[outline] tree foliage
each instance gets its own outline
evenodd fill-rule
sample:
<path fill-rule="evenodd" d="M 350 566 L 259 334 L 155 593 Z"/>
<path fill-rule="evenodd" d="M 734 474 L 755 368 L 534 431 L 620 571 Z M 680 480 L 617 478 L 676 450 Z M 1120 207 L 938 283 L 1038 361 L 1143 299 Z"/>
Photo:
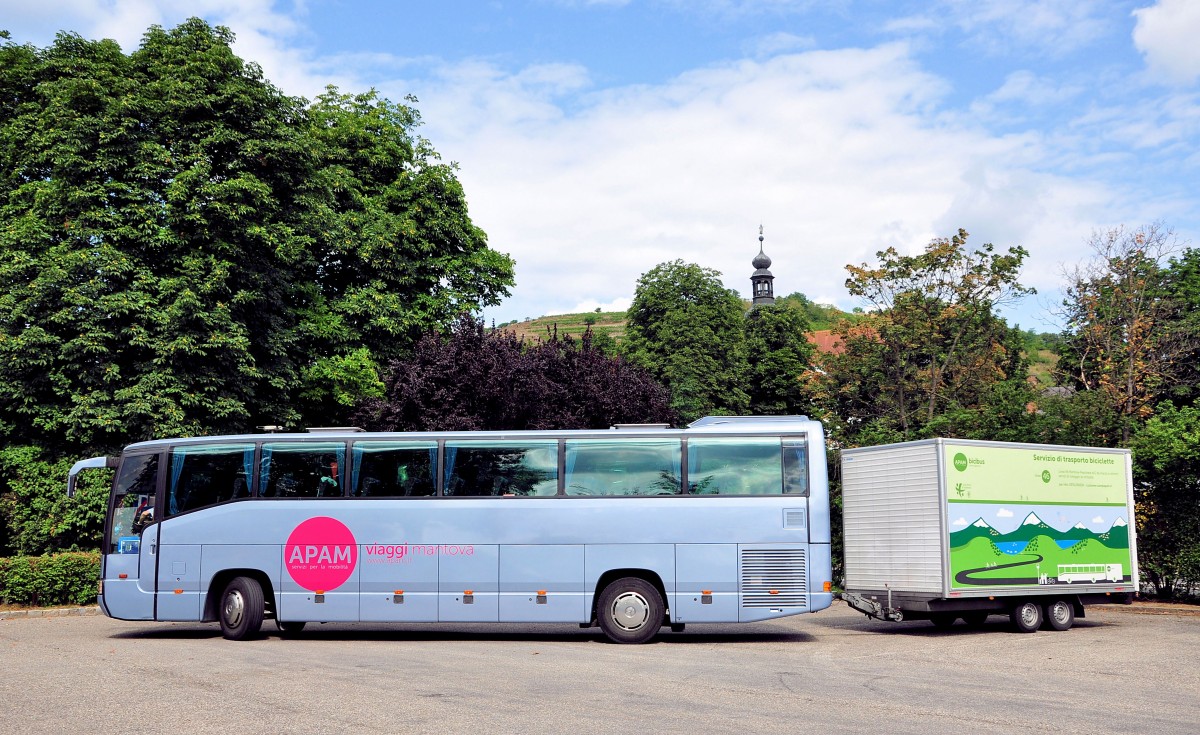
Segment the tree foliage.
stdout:
<path fill-rule="evenodd" d="M 604 429 L 618 423 L 672 423 L 668 392 L 644 370 L 618 357 L 609 357 L 592 345 L 590 329 L 578 340 L 552 332 L 546 338 L 529 344 L 506 331 L 486 331 L 481 321 L 463 317 L 447 337 L 433 332 L 420 339 L 411 356 L 393 362 L 386 373 L 384 397 L 364 401 L 354 418 L 358 424 L 372 429 L 391 431 L 434 430 Z"/>
<path fill-rule="evenodd" d="M 750 403 L 743 384 L 748 367 L 744 331 L 745 307 L 737 293 L 724 287 L 717 271 L 677 260 L 658 265 L 639 278 L 628 316 L 626 346 L 628 357 L 670 388 L 673 408 L 687 422 L 709 413 L 745 413 Z"/>
<path fill-rule="evenodd" d="M 756 306 L 746 315 L 744 324 L 747 361 L 745 389 L 749 397 L 749 411 L 754 414 L 777 415 L 800 414 L 807 412 L 810 404 L 803 380 L 812 367 L 814 349 L 806 336 L 809 326 L 803 312 L 789 305 Z"/>
<path fill-rule="evenodd" d="M 1167 259 L 1178 247 L 1172 230 L 1154 223 L 1134 230 L 1120 227 L 1093 234 L 1089 244 L 1093 252 L 1093 259 L 1068 273 L 1068 288 L 1062 311 L 1066 324 L 1066 338 L 1059 363 L 1064 378 L 1080 389 L 1103 392 L 1123 419 L 1122 442 L 1127 445 L 1138 421 L 1150 416 L 1153 405 L 1172 389 L 1179 376 L 1192 367 L 1184 359 L 1197 351 L 1197 332 L 1192 318 L 1181 318 L 1186 292 L 1172 291 Z"/>
<path fill-rule="evenodd" d="M 1140 567 L 1161 594 L 1170 594 L 1200 588 L 1200 408 L 1192 406 L 1181 408 L 1167 402 L 1159 406 L 1155 414 L 1139 430 L 1132 445 L 1135 462 L 1135 486 L 1137 501 L 1138 554 Z"/>
<path fill-rule="evenodd" d="M 1021 335 L 993 313 L 996 306 L 1033 291 L 1017 282 L 1026 251 L 1018 246 L 998 254 L 991 243 L 971 252 L 967 247 L 967 233 L 961 229 L 953 238 L 933 240 L 920 255 L 900 256 L 893 247 L 878 253 L 879 265 L 846 266 L 850 274 L 845 284 L 851 294 L 863 298 L 872 310 L 855 323 L 844 321 L 835 330 L 842 344 L 842 353 L 827 356 L 824 365 L 827 376 L 826 396 L 833 412 L 893 438 L 912 438 L 944 413 L 980 406 L 992 385 L 1025 377 Z"/>
<path fill-rule="evenodd" d="M 330 91 L 311 105 L 283 94 L 231 51 L 232 33 L 194 18 L 171 30 L 152 27 L 138 50 L 126 56 L 115 43 L 62 34 L 46 50 L 6 43 L 0 52 L 0 260 L 0 442 L 32 442 L 57 454 L 108 450 L 134 439 L 246 429 L 247 424 L 337 421 L 360 396 L 379 394 L 378 366 L 399 356 L 420 334 L 505 295 L 512 282 L 512 261 L 487 248 L 484 234 L 471 224 L 455 173 L 416 132 L 418 111 L 367 94 L 352 96 Z"/>

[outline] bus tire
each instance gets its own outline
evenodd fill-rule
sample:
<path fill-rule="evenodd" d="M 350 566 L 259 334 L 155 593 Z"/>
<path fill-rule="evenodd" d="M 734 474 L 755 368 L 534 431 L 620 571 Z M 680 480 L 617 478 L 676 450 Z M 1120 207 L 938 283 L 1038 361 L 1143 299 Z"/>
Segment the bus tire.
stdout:
<path fill-rule="evenodd" d="M 285 637 L 299 634 L 305 627 L 306 621 L 279 621 L 277 618 L 276 625 L 281 635 Z"/>
<path fill-rule="evenodd" d="M 658 632 L 664 620 L 664 603 L 657 589 L 648 581 L 635 577 L 624 577 L 616 580 L 606 586 L 601 594 L 597 610 L 598 622 L 605 635 L 615 643 L 641 644 L 651 640 Z"/>
<path fill-rule="evenodd" d="M 1023 601 L 1017 603 L 1012 609 L 1010 616 L 1013 627 L 1017 632 L 1030 633 L 1037 631 L 1042 626 L 1043 618 L 1042 606 L 1033 601 Z"/>
<path fill-rule="evenodd" d="M 256 635 L 260 630 L 264 615 L 264 598 L 261 585 L 257 580 L 249 577 L 236 577 L 230 581 L 222 595 L 219 616 L 222 633 L 225 638 L 231 640 L 245 640 Z"/>
<path fill-rule="evenodd" d="M 1045 625 L 1048 629 L 1056 631 L 1064 631 L 1070 629 L 1073 625 L 1075 617 L 1073 604 L 1067 600 L 1057 599 L 1045 605 L 1044 611 Z"/>

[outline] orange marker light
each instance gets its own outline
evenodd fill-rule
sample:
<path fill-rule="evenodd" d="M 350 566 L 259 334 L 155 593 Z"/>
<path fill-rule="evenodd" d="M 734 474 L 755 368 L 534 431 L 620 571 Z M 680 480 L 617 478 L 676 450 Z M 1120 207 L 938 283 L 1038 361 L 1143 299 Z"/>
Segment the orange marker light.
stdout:
<path fill-rule="evenodd" d="M 315 590 L 315 594 L 318 595 L 324 595 L 325 591 L 321 589 L 317 589 L 319 590 Z"/>
<path fill-rule="evenodd" d="M 399 589 L 398 590 L 394 590 L 394 594 L 399 595 L 403 595 L 405 590 Z"/>
<path fill-rule="evenodd" d="M 473 590 L 465 590 L 464 593 L 464 595 L 469 595 L 467 596 L 473 595 Z"/>
<path fill-rule="evenodd" d="M 172 592 L 177 595 L 184 593 L 182 589 L 176 589 Z"/>
<path fill-rule="evenodd" d="M 825 581 L 823 584 L 823 592 L 832 592 L 832 581 Z"/>
<path fill-rule="evenodd" d="M 709 590 L 701 590 L 701 594 L 704 595 L 711 595 L 713 591 Z"/>
<path fill-rule="evenodd" d="M 780 591 L 776 590 L 769 590 L 769 594 L 772 595 L 778 595 Z"/>
<path fill-rule="evenodd" d="M 547 592 L 546 590 L 538 590 L 536 594 L 539 596 L 544 596 L 548 593 Z"/>
<path fill-rule="evenodd" d="M 118 575 L 119 579 L 126 579 L 128 578 L 128 574 L 126 573 L 121 573 Z"/>

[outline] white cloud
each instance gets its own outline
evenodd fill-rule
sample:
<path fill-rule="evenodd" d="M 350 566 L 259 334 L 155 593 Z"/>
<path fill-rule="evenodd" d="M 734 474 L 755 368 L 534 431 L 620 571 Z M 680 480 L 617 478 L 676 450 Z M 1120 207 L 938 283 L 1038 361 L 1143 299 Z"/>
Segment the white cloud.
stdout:
<path fill-rule="evenodd" d="M 1092 523 L 1097 524 L 1103 524 L 1105 521 L 1103 517 L 1101 516 L 1095 516 L 1091 521 Z"/>
<path fill-rule="evenodd" d="M 1043 56 L 1058 57 L 1083 46 L 1099 38 L 1111 22 L 1105 18 L 1103 4 L 1068 0 L 940 0 L 924 13 L 889 20 L 884 27 L 890 32 L 902 34 L 922 34 L 933 30 L 952 31 L 963 36 L 971 48 L 991 53 L 1005 53 L 1015 49 L 1035 49 Z"/>
<path fill-rule="evenodd" d="M 574 313 L 590 312 L 598 310 L 604 312 L 609 312 L 626 311 L 629 307 L 631 303 L 631 298 L 618 298 L 611 301 L 602 303 L 595 300 L 586 300 L 575 305 L 569 312 Z"/>
<path fill-rule="evenodd" d="M 969 522 L 965 518 L 961 517 L 952 522 L 952 526 L 959 526 L 966 527 Z"/>
<path fill-rule="evenodd" d="M 1200 45 L 1196 42 L 1200 34 L 1200 4 L 1193 0 L 1159 0 L 1154 5 L 1132 11 L 1137 20 L 1133 35 L 1134 46 L 1142 53 L 1151 72 L 1164 77 L 1164 81 L 1191 85 L 1200 75 Z"/>
<path fill-rule="evenodd" d="M 996 516 L 999 518 L 1010 518 L 1015 516 L 1013 512 L 1003 508 L 1002 508 L 997 511 Z"/>
<path fill-rule="evenodd" d="M 327 83 L 351 86 L 358 81 L 318 61 L 304 41 L 312 38 L 303 21 L 303 3 L 295 13 L 278 10 L 273 0 L 193 0 L 185 4 L 174 0 L 121 0 L 117 2 L 96 2 L 92 0 L 46 0 L 38 3 L 18 3 L 20 8 L 5 8 L 4 27 L 14 32 L 14 40 L 46 46 L 52 43 L 55 32 L 65 29 L 78 33 L 85 38 L 110 38 L 118 42 L 127 53 L 135 51 L 151 24 L 171 28 L 191 17 L 204 17 L 210 24 L 227 26 L 236 34 L 234 50 L 241 58 L 258 63 L 269 80 L 290 94 L 312 97 L 321 92 Z"/>
<path fill-rule="evenodd" d="M 381 88 L 391 98 L 416 90 L 427 124 L 425 132 L 447 159 L 459 161 L 474 220 L 489 233 L 491 246 L 516 257 L 518 283 L 512 300 L 494 311 L 498 320 L 565 311 L 582 303 L 608 303 L 631 297 L 638 277 L 658 263 L 678 258 L 722 271 L 726 285 L 746 295 L 761 222 L 778 295 L 799 291 L 846 308 L 854 305 L 841 289 L 845 264 L 874 261 L 874 251 L 890 246 L 916 253 L 930 240 L 966 226 L 976 244 L 1023 245 L 1033 253 L 1024 280 L 1040 288 L 1058 285 L 1058 263 L 1077 250 L 1101 213 L 1111 209 L 1114 196 L 1102 186 L 1036 172 L 1048 153 L 1038 136 L 992 136 L 966 118 L 945 116 L 938 110 L 945 83 L 920 69 L 903 43 L 872 48 L 817 51 L 725 63 L 691 71 L 665 83 L 593 91 L 586 70 L 577 67 L 531 68 L 512 73 L 478 60 L 441 68 L 435 84 L 400 80 Z"/>

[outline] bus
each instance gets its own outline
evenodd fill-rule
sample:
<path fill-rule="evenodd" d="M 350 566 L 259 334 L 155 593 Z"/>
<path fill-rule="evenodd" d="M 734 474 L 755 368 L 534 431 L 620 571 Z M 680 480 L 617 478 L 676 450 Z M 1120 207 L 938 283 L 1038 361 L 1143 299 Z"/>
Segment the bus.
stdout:
<path fill-rule="evenodd" d="M 264 619 L 273 619 L 281 634 L 296 634 L 309 622 L 432 623 L 476 622 L 570 623 L 599 628 L 612 642 L 641 643 L 654 638 L 665 625 L 678 632 L 691 623 L 744 623 L 821 610 L 832 604 L 829 498 L 823 429 L 820 422 L 794 417 L 707 417 L 678 430 L 661 425 L 618 426 L 608 430 L 370 433 L 351 428 L 149 441 L 128 445 L 119 456 L 81 460 L 70 471 L 67 491 L 73 496 L 78 473 L 89 468 L 115 468 L 103 540 L 99 604 L 106 615 L 123 620 L 219 622 L 223 636 L 235 641 L 258 636 Z"/>

